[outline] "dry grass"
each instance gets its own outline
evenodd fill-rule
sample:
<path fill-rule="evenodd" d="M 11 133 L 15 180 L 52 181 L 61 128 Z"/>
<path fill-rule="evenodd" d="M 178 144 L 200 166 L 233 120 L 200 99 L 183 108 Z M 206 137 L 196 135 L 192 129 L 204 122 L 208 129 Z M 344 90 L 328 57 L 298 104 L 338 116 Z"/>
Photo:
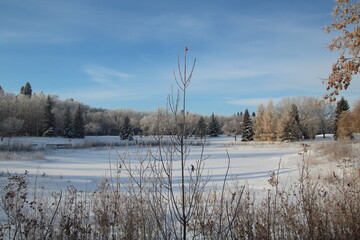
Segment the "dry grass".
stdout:
<path fill-rule="evenodd" d="M 41 151 L 38 151 L 34 152 L 0 152 L 0 159 L 7 160 L 12 160 L 29 159 L 45 159 L 45 156 L 43 152 Z"/>
<path fill-rule="evenodd" d="M 355 141 L 329 141 L 329 142 L 318 144 L 315 148 L 316 154 L 310 160 L 310 166 L 321 166 L 314 169 L 317 169 L 312 174 L 314 180 L 316 176 L 318 180 L 323 180 L 328 183 L 333 184 L 337 182 L 341 182 L 348 183 L 359 180 L 360 170 L 360 143 Z"/>
<path fill-rule="evenodd" d="M 354 149 L 354 142 L 350 141 L 342 140 L 338 140 L 340 141 L 332 141 L 324 142 L 317 146 L 317 150 L 321 153 L 321 155 L 326 157 L 327 160 L 332 161 L 341 161 L 345 159 L 349 159 L 354 157 L 357 153 L 358 155 L 358 150 Z"/>

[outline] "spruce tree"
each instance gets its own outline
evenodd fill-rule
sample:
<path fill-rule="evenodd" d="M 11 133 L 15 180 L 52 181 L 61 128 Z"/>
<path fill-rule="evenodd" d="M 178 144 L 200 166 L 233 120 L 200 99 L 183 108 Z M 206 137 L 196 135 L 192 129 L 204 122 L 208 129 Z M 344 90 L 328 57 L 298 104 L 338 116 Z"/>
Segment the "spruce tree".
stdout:
<path fill-rule="evenodd" d="M 195 132 L 196 137 L 204 138 L 206 135 L 206 124 L 205 119 L 201 116 L 197 124 Z"/>
<path fill-rule="evenodd" d="M 243 118 L 243 122 L 242 137 L 242 141 L 252 141 L 253 139 L 254 133 L 253 128 L 253 124 L 250 115 L 248 111 L 248 109 L 246 109 Z"/>
<path fill-rule="evenodd" d="M 216 137 L 220 135 L 221 134 L 221 130 L 220 125 L 217 119 L 214 114 L 215 113 L 212 113 L 209 124 L 208 123 L 208 127 L 207 132 L 210 137 Z"/>
<path fill-rule="evenodd" d="M 74 121 L 74 137 L 77 138 L 84 138 L 85 136 L 85 126 L 84 121 L 82 108 L 80 104 L 79 103 L 77 110 L 75 114 Z"/>
<path fill-rule="evenodd" d="M 29 82 L 28 81 L 25 85 L 25 87 L 23 89 L 23 94 L 26 96 L 31 97 L 32 95 L 32 90 L 31 86 Z"/>
<path fill-rule="evenodd" d="M 55 116 L 53 112 L 52 113 L 53 106 L 53 102 L 50 96 L 51 95 L 48 95 L 44 111 L 42 128 L 43 136 L 51 137 L 55 135 Z"/>
<path fill-rule="evenodd" d="M 348 102 L 342 97 L 340 101 L 337 104 L 336 110 L 335 112 L 336 116 L 335 114 L 334 131 L 334 139 L 337 140 L 338 138 L 338 123 L 340 119 L 340 117 L 343 111 L 348 111 L 350 108 Z"/>
<path fill-rule="evenodd" d="M 72 119 L 71 115 L 70 108 L 68 105 L 65 110 L 64 118 L 63 129 L 63 137 L 68 138 L 72 138 L 74 135 L 72 127 Z"/>
<path fill-rule="evenodd" d="M 127 140 L 132 141 L 133 139 L 133 129 L 130 122 L 130 119 L 127 115 L 124 120 L 124 121 L 123 125 L 121 129 L 120 136 L 121 140 Z"/>

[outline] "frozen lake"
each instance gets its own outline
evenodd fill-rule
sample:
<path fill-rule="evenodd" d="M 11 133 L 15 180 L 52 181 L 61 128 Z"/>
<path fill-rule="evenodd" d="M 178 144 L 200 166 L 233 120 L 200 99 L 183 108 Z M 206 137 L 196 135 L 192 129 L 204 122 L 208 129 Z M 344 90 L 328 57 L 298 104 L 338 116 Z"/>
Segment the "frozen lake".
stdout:
<path fill-rule="evenodd" d="M 157 154 L 157 147 L 150 147 L 122 146 L 118 147 L 105 147 L 82 149 L 48 149 L 44 151 L 44 157 L 40 159 L 30 159 L 10 160 L 0 159 L 1 175 L 1 183 L 5 184 L 7 173 L 16 173 L 20 174 L 29 171 L 30 182 L 38 187 L 42 187 L 49 191 L 64 189 L 72 185 L 83 191 L 91 191 L 95 189 L 103 178 L 115 175 L 115 171 L 121 162 L 120 157 L 126 156 L 126 161 L 130 161 L 134 170 L 138 164 L 140 159 L 154 160 L 148 153 Z M 227 151 L 231 159 L 228 177 L 229 183 L 236 181 L 242 185 L 246 184 L 253 189 L 261 189 L 271 187 L 268 183 L 269 172 L 277 170 L 280 162 L 280 173 L 282 181 L 287 182 L 298 175 L 298 161 L 302 160 L 298 153 L 301 151 L 301 143 L 244 143 L 240 141 L 236 141 L 231 137 L 208 138 L 203 154 L 206 159 L 203 173 L 204 177 L 211 177 L 207 187 L 221 186 L 227 169 L 228 158 Z M 20 137 L 11 139 L 11 142 L 27 143 L 36 144 L 41 147 L 47 144 L 58 144 L 69 143 L 69 139 L 57 138 Z M 72 139 L 70 144 L 80 144 L 86 142 L 106 142 L 110 144 L 115 144 L 121 142 L 118 137 L 87 137 L 83 139 Z M 195 161 L 200 158 L 202 150 L 201 146 L 191 146 L 186 167 L 190 172 L 191 165 L 195 165 Z M 173 171 L 174 179 L 181 176 L 180 161 L 175 161 Z M 128 181 L 124 172 L 122 181 Z M 146 138 L 141 139 L 146 142 Z"/>

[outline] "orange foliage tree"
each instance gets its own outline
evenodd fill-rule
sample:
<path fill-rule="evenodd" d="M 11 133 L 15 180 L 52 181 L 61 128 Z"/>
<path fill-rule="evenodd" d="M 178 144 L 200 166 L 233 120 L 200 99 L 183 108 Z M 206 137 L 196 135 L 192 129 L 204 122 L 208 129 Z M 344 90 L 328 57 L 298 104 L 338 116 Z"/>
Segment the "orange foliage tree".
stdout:
<path fill-rule="evenodd" d="M 336 101 L 336 97 L 339 93 L 340 90 L 347 89 L 354 75 L 358 74 L 360 65 L 359 57 L 360 45 L 360 29 L 359 25 L 360 11 L 360 4 L 359 0 L 336 0 L 337 4 L 334 8 L 333 15 L 334 20 L 332 24 L 325 28 L 326 32 L 340 32 L 340 34 L 332 40 L 332 43 L 327 47 L 332 51 L 340 51 L 340 55 L 336 62 L 332 66 L 332 71 L 328 79 L 323 82 L 327 84 L 327 91 L 331 91 L 323 97 L 330 100 L 330 102 Z"/>
<path fill-rule="evenodd" d="M 338 135 L 341 139 L 352 138 L 356 133 L 360 133 L 360 101 L 358 101 L 355 105 L 354 109 L 350 112 L 351 111 L 344 111 L 341 115 L 339 120 L 337 133 Z"/>

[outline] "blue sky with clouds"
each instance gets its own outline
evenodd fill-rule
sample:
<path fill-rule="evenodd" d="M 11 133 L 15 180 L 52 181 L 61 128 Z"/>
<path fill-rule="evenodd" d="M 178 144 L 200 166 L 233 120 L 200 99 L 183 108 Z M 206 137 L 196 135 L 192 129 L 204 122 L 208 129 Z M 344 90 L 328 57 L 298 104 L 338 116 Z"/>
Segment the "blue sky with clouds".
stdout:
<path fill-rule="evenodd" d="M 209 115 L 213 112 L 223 115 L 230 115 L 248 108 L 254 111 L 259 103 L 267 103 L 268 99 L 278 100 L 284 97 L 305 96 L 322 97 L 325 93 L 325 86 L 321 84 L 321 78 L 326 78 L 337 55 L 326 49 L 333 35 L 325 33 L 322 28 L 332 22 L 331 14 L 334 4 L 333 0 L 277 0 L 273 1 L 263 0 L 252 1 L 234 0 L 201 0 L 197 1 L 145 0 L 64 0 L 60 1 L 44 0 L 0 0 L 0 85 L 8 92 L 18 93 L 21 86 L 30 81 L 34 92 L 42 91 L 48 94 L 57 94 L 62 99 L 73 98 L 94 107 L 111 108 L 132 108 L 136 110 L 153 110 L 166 104 L 166 98 L 174 84 L 173 70 L 177 68 L 178 55 L 182 56 L 184 47 L 189 45 L 188 62 L 197 59 L 196 66 L 188 93 L 188 111 Z M 359 81 L 354 81 L 348 91 L 342 94 L 349 99 L 356 99 L 359 95 Z"/>

